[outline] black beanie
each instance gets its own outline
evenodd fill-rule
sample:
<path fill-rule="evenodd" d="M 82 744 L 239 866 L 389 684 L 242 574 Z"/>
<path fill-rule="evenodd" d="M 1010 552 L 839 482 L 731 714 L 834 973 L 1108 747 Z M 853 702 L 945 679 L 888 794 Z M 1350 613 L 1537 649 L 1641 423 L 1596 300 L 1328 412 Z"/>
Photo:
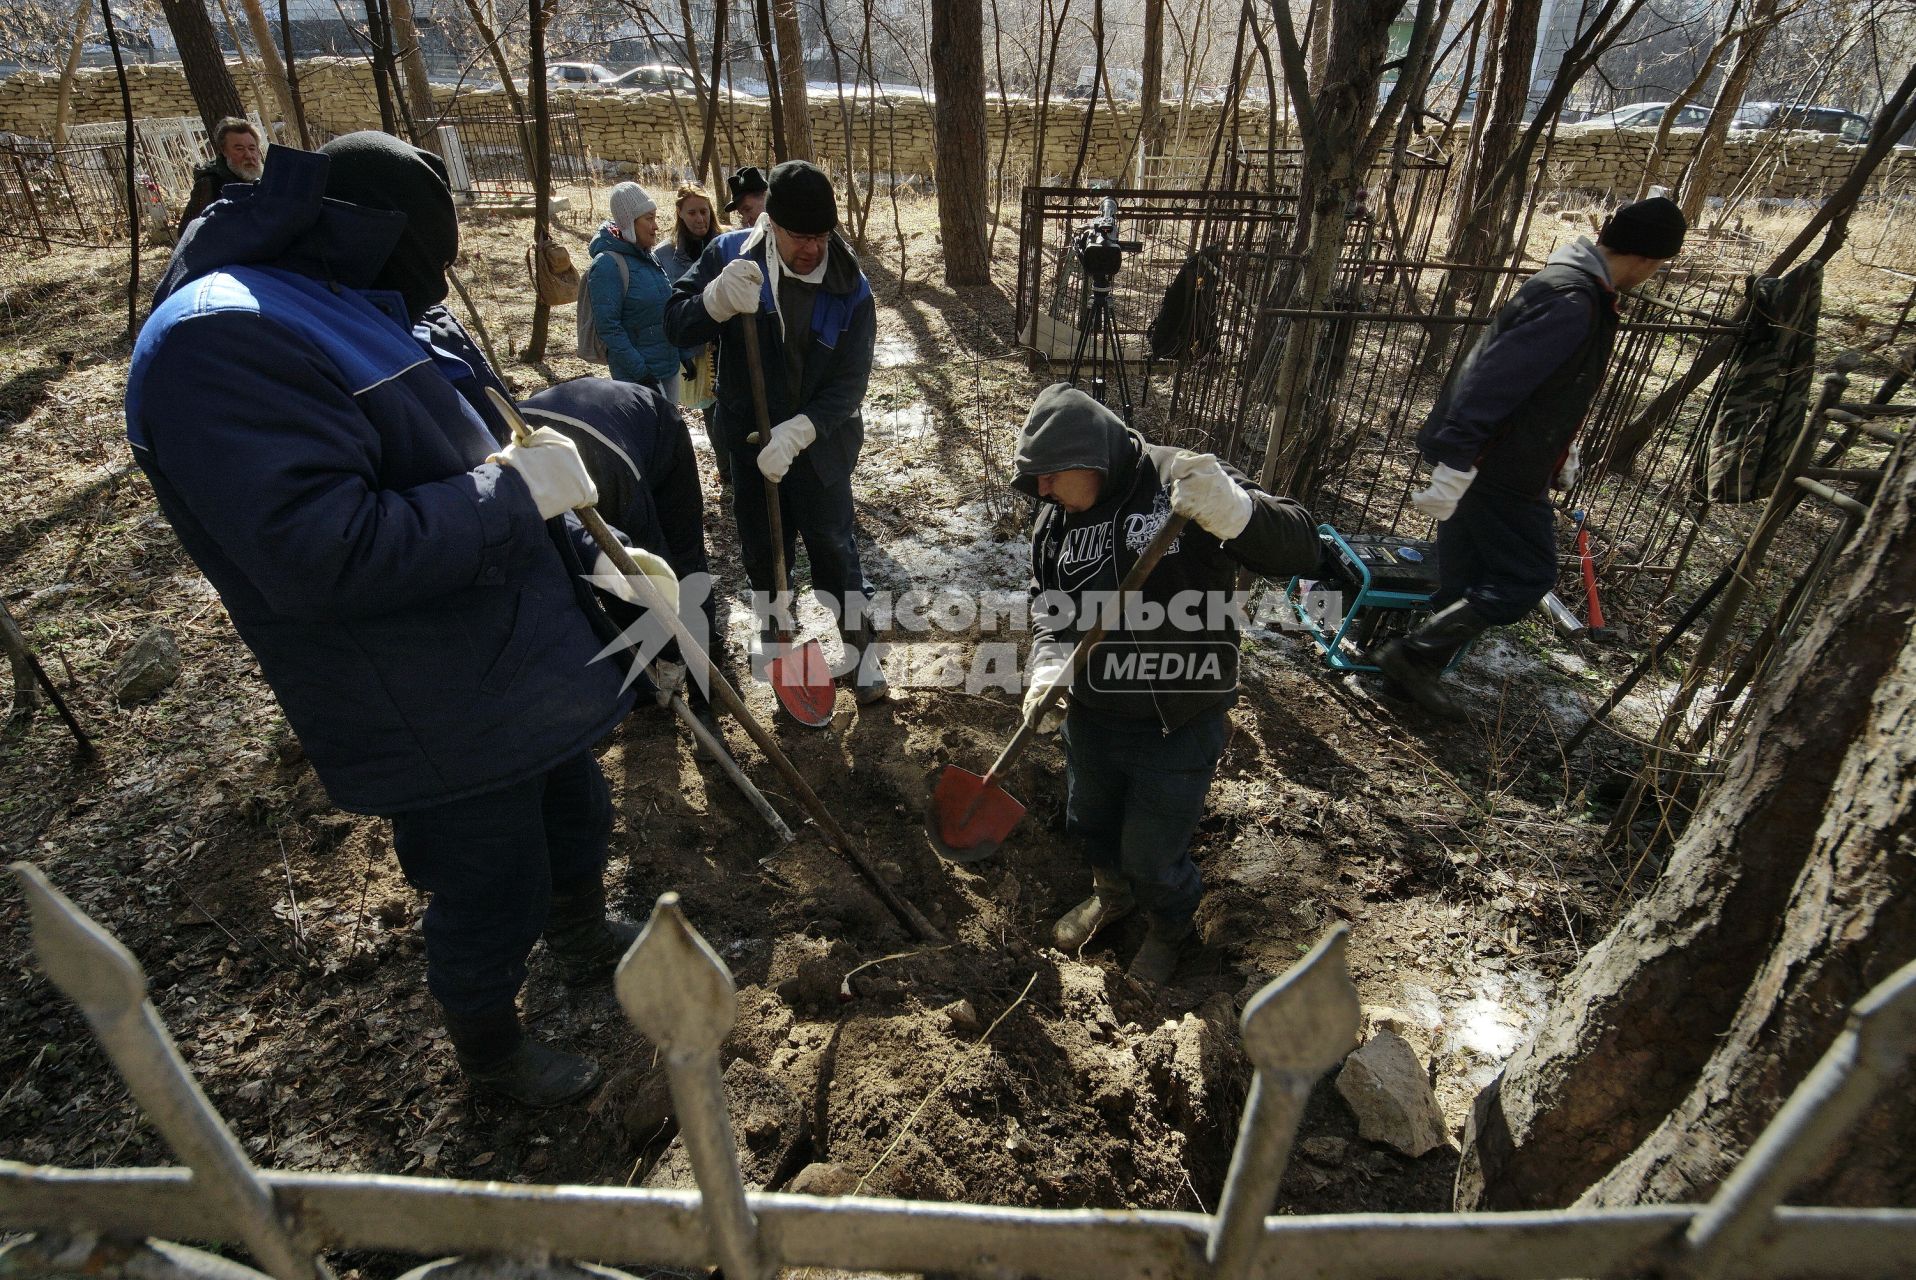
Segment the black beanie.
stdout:
<path fill-rule="evenodd" d="M 800 160 L 789 160 L 776 165 L 770 172 L 768 184 L 769 190 L 765 210 L 776 225 L 790 232 L 802 235 L 818 235 L 833 230 L 838 224 L 835 196 L 830 180 L 816 165 Z"/>
<path fill-rule="evenodd" d="M 1656 196 L 1618 208 L 1603 225 L 1598 236 L 1598 244 L 1623 253 L 1635 254 L 1654 259 L 1672 258 L 1680 251 L 1687 231 L 1687 221 L 1678 205 L 1667 197 Z"/>
<path fill-rule="evenodd" d="M 325 192 L 326 197 L 364 208 L 398 211 L 407 215 L 407 228 L 373 282 L 373 287 L 400 292 L 415 319 L 448 296 L 446 270 L 458 256 L 458 223 L 443 161 L 437 156 L 379 131 L 361 131 L 337 137 L 319 149 L 330 161 Z"/>

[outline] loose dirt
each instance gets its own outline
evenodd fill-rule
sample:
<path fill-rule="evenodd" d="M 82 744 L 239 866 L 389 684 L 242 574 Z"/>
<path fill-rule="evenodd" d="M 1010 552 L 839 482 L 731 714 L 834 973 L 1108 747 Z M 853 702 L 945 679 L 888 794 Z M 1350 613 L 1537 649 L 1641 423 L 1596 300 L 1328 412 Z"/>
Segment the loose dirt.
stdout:
<path fill-rule="evenodd" d="M 1629 871 L 1596 855 L 1585 764 L 1571 771 L 1554 746 L 1585 695 L 1622 672 L 1624 655 L 1588 649 L 1566 676 L 1543 658 L 1554 642 L 1525 626 L 1465 668 L 1484 714 L 1477 728 L 1439 727 L 1361 677 L 1335 678 L 1298 636 L 1266 633 L 1246 647 L 1245 689 L 1195 851 L 1208 883 L 1197 949 L 1172 987 L 1149 991 L 1122 976 L 1144 925 L 1128 921 L 1074 957 L 1048 947 L 1049 922 L 1088 890 L 1088 872 L 1062 832 L 1062 755 L 1043 741 L 1011 780 L 1030 817 L 999 857 L 965 868 L 938 861 L 920 827 L 927 782 L 948 762 L 981 771 L 1016 724 L 1016 696 L 992 689 L 905 687 L 895 706 L 841 709 L 825 732 L 780 729 L 786 749 L 875 864 L 949 936 L 942 949 L 914 945 L 847 865 L 810 830 L 776 856 L 764 827 L 663 711 L 642 706 L 601 750 L 619 812 L 611 879 L 615 901 L 636 915 L 670 889 L 737 978 L 740 1019 L 724 1050 L 755 1184 L 860 1187 L 866 1194 L 1043 1206 L 1215 1208 L 1248 1080 L 1235 1029 L 1242 1004 L 1337 921 L 1352 926 L 1352 971 L 1366 1002 L 1397 1007 L 1432 1067 L 1452 1130 L 1565 968 L 1611 917 Z M 123 440 L 123 249 L 62 252 L 5 263 L 0 442 L 9 480 L 0 544 L 7 605 L 104 752 L 96 767 L 74 767 L 63 728 L 46 712 L 0 741 L 0 834 L 7 857 L 33 860 L 140 958 L 156 1005 L 206 1091 L 262 1166 L 610 1185 L 683 1183 L 654 1051 L 625 1021 L 608 989 L 568 991 L 537 951 L 522 1007 L 535 1030 L 603 1058 L 614 1080 L 588 1103 L 532 1115 L 469 1094 L 423 990 L 419 902 L 397 873 L 384 823 L 332 810 L 214 594 L 178 548 Z M 1011 350 L 1010 282 L 955 293 L 933 283 L 935 209 L 908 207 L 912 281 L 897 281 L 895 239 L 869 253 L 882 312 L 871 443 L 859 470 L 860 531 L 876 587 L 1022 590 L 1022 507 L 1004 485 L 1012 432 L 1045 376 Z M 0 890 L 0 1156 L 75 1167 L 173 1163 L 69 1005 L 34 964 L 21 897 Z M 1327 1079 L 1312 1101 L 1278 1211 L 1446 1209 L 1455 1153 L 1412 1159 L 1363 1143 Z M 469 227 L 464 270 L 506 371 L 525 391 L 587 370 L 567 357 L 525 365 L 521 222 Z M 109 692 L 114 663 L 155 624 L 178 637 L 185 672 L 153 702 L 122 709 Z M 727 502 L 704 453 L 713 560 L 722 579 L 738 577 Z M 736 726 L 727 740 L 791 822 L 803 817 Z M 405 1259 L 347 1259 L 360 1275 L 393 1275 Z M 975 627 L 937 639 L 961 656 L 987 637 Z M 734 638 L 750 625 L 728 601 Z"/>

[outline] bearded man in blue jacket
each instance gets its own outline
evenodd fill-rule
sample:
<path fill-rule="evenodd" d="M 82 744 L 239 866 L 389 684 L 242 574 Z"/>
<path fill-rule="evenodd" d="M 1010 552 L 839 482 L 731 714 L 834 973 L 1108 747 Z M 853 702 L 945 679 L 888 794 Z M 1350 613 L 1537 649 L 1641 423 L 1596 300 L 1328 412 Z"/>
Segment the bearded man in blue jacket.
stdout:
<path fill-rule="evenodd" d="M 606 915 L 602 877 L 612 819 L 609 791 L 591 749 L 631 708 L 620 665 L 598 660 L 605 638 L 581 570 L 607 571 L 569 511 L 597 496 L 573 445 L 549 430 L 514 445 L 483 394 L 501 382 L 442 305 L 459 232 L 442 162 L 387 135 L 361 132 L 335 140 L 316 155 L 281 146 L 260 185 L 210 207 L 175 251 L 134 354 L 127 385 L 128 436 L 164 512 L 252 650 L 330 797 L 345 810 L 389 817 L 401 870 L 430 900 L 424 919 L 428 987 L 441 1006 L 462 1069 L 475 1084 L 533 1106 L 581 1097 L 599 1081 L 597 1064 L 529 1037 L 515 1008 L 530 951 L 541 935 L 568 982 L 607 977 L 637 930 Z"/>

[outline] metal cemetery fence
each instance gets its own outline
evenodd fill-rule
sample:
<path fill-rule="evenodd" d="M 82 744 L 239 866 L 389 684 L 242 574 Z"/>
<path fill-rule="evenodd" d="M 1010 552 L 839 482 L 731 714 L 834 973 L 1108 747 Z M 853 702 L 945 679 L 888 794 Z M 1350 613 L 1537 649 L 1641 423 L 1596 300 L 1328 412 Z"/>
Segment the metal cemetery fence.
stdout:
<path fill-rule="evenodd" d="M 1348 1277 L 1864 1277 L 1903 1274 L 1916 1251 L 1916 1211 L 1797 1208 L 1780 1203 L 1899 1071 L 1916 1038 L 1916 964 L 1905 967 L 1858 1005 L 1848 1025 L 1709 1204 L 1519 1213 L 1268 1216 L 1312 1085 L 1351 1048 L 1359 1027 L 1358 996 L 1345 968 L 1346 928 L 1338 925 L 1291 971 L 1256 993 L 1241 1016 L 1242 1041 L 1256 1070 L 1218 1212 L 1043 1210 L 748 1192 L 744 1186 L 720 1072 L 719 1046 L 737 1017 L 732 976 L 665 894 L 615 979 L 620 1004 L 661 1055 L 698 1192 L 460 1182 L 386 1176 L 259 1171 L 195 1084 L 146 995 L 145 977 L 128 952 L 24 862 L 14 866 L 31 906 L 36 950 L 53 981 L 76 1002 L 147 1116 L 188 1164 L 184 1169 L 69 1170 L 0 1162 L 0 1229 L 34 1233 L 0 1248 L 0 1275 L 79 1275 L 114 1280 L 258 1280 L 258 1271 L 166 1242 L 177 1237 L 240 1246 L 275 1280 L 330 1278 L 323 1253 L 343 1249 L 460 1256 L 464 1265 L 437 1274 L 585 1280 L 577 1261 L 678 1268 L 719 1266 L 731 1280 L 763 1280 L 784 1266 L 1080 1280 L 1232 1280 L 1249 1276 Z"/>
<path fill-rule="evenodd" d="M 55 148 L 38 140 L 9 136 L 0 140 L 0 239 L 35 241 L 43 246 L 54 244 L 97 246 L 125 236 L 127 226 L 124 144 L 92 143 Z"/>
<path fill-rule="evenodd" d="M 528 201 L 535 195 L 529 156 L 533 145 L 531 124 L 507 114 L 455 107 L 446 113 L 437 130 L 455 194 L 482 201 Z M 550 118 L 550 170 L 553 187 L 575 184 L 588 185 L 593 181 L 583 137 L 575 113 L 554 113 Z"/>

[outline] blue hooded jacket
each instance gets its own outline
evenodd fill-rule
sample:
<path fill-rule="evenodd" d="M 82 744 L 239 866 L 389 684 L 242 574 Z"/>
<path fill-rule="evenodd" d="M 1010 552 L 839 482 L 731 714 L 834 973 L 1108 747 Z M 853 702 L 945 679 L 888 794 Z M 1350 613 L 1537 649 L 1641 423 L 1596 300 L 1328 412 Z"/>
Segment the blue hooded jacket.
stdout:
<path fill-rule="evenodd" d="M 180 540 L 221 597 L 334 801 L 345 809 L 383 815 L 447 802 L 521 782 L 593 746 L 631 707 L 619 662 L 595 660 L 602 646 L 575 587 L 574 543 L 550 535 L 522 478 L 486 459 L 499 445 L 465 395 L 497 380 L 446 315 L 429 312 L 415 331 L 398 295 L 367 289 L 403 229 L 404 215 L 323 200 L 327 158 L 282 146 L 251 194 L 213 205 L 175 252 L 133 356 L 125 402 L 130 442 Z"/>
<path fill-rule="evenodd" d="M 667 339 L 664 326 L 665 307 L 673 288 L 654 253 L 616 235 L 608 224 L 597 233 L 590 246 L 592 261 L 588 274 L 588 287 L 596 329 L 606 348 L 611 377 L 624 382 L 661 381 L 680 371 L 681 360 L 695 358 L 703 348 L 695 346 L 682 351 Z M 624 256 L 627 281 L 622 291 L 618 263 L 608 260 L 611 253 Z"/>

